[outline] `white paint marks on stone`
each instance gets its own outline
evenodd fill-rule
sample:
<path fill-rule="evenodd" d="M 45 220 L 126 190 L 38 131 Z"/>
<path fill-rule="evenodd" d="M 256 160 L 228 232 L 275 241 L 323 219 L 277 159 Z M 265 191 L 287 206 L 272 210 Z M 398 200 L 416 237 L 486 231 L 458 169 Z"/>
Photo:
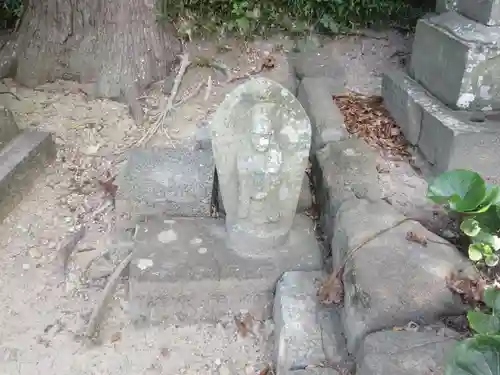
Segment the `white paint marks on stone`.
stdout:
<path fill-rule="evenodd" d="M 458 100 L 457 105 L 462 108 L 466 108 L 470 106 L 470 104 L 474 101 L 475 97 L 475 95 L 471 93 L 465 93 L 461 94 Z"/>
<path fill-rule="evenodd" d="M 280 200 L 284 200 L 288 199 L 288 188 L 284 185 L 283 184 L 280 188 L 279 192 L 279 196 Z"/>
<path fill-rule="evenodd" d="M 154 263 L 153 262 L 151 259 L 143 258 L 144 259 L 139 259 L 139 261 L 137 263 L 137 267 L 143 271 L 147 269 L 148 268 L 152 267 Z"/>
<path fill-rule="evenodd" d="M 201 254 L 206 254 L 208 250 L 207 248 L 203 247 L 202 247 L 198 249 L 198 253 Z"/>
<path fill-rule="evenodd" d="M 175 231 L 171 229 L 168 229 L 170 230 L 160 232 L 157 237 L 159 242 L 166 244 L 174 241 L 177 240 L 177 235 Z"/>
<path fill-rule="evenodd" d="M 197 237 L 196 237 L 192 239 L 191 238 L 190 243 L 192 245 L 198 245 L 202 243 L 202 239 Z"/>
<path fill-rule="evenodd" d="M 164 220 L 164 223 L 167 224 L 173 224 L 177 221 L 173 220 Z"/>
<path fill-rule="evenodd" d="M 358 155 L 358 153 L 355 149 L 351 148 L 348 148 L 344 150 L 344 154 L 348 156 L 354 156 Z"/>

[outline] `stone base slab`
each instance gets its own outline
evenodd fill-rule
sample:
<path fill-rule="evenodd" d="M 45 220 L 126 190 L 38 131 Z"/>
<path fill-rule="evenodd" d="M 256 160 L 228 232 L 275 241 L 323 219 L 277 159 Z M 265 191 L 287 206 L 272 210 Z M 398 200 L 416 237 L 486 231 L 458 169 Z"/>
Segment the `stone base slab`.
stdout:
<path fill-rule="evenodd" d="M 322 268 L 322 252 L 317 243 L 311 220 L 307 216 L 297 215 L 287 244 L 258 257 L 249 257 L 238 253 L 227 247 L 224 220 L 209 218 L 200 218 L 148 216 L 137 222 L 138 228 L 135 238 L 135 255 L 130 267 L 129 284 L 130 306 L 134 319 L 141 316 L 152 323 L 168 322 L 178 324 L 202 320 L 214 321 L 231 311 L 249 310 L 261 318 L 270 317 L 273 292 L 276 282 L 283 273 L 290 270 L 318 270 Z"/>
<path fill-rule="evenodd" d="M 412 52 L 410 68 L 410 75 L 436 97 L 448 106 L 454 109 L 467 110 L 477 108 L 495 110 L 500 109 L 500 79 L 496 73 L 500 63 L 500 49 L 498 45 L 500 38 L 500 27 L 488 27 L 475 22 L 464 17 L 455 12 L 449 12 L 436 16 L 424 17 L 418 21 Z"/>
<path fill-rule="evenodd" d="M 476 21 L 482 24 L 489 26 L 500 26 L 500 0 L 457 0 L 457 11 L 459 12 L 468 18 Z"/>
<path fill-rule="evenodd" d="M 443 374 L 446 361 L 456 342 L 454 338 L 449 337 L 437 336 L 435 332 L 407 332 L 381 331 L 369 335 L 365 339 L 358 357 L 358 364 L 356 374 L 361 375 L 416 375 Z"/>
<path fill-rule="evenodd" d="M 383 78 L 383 94 L 385 106 L 401 128 L 410 143 L 417 145 L 424 156 L 433 167 L 435 173 L 441 173 L 448 170 L 459 168 L 475 170 L 485 177 L 500 178 L 500 171 L 498 167 L 498 150 L 500 146 L 500 122 L 493 121 L 473 122 L 469 120 L 471 113 L 451 110 L 440 101 L 431 95 L 420 85 L 401 70 L 395 70 L 385 74 Z"/>
<path fill-rule="evenodd" d="M 133 215 L 163 213 L 171 215 L 188 216 L 210 216 L 212 203 L 213 176 L 215 168 L 211 149 L 192 149 L 185 147 L 173 148 L 136 149 L 128 152 L 127 162 L 117 179 L 118 188 L 117 207 L 118 212 L 127 212 Z"/>
<path fill-rule="evenodd" d="M 44 169 L 46 164 L 51 162 L 56 157 L 56 149 L 51 133 L 25 130 L 14 138 L 0 150 L 0 223 L 22 199 L 24 194 L 28 193 L 32 187 L 36 179 Z"/>

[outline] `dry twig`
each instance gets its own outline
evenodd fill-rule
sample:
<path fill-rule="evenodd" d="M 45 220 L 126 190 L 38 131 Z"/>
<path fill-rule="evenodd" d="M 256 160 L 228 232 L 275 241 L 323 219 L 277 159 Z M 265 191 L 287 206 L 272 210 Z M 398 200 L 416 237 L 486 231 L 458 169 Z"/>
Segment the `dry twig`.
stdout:
<path fill-rule="evenodd" d="M 350 258 L 361 248 L 379 236 L 400 225 L 409 220 L 413 220 L 410 218 L 404 218 L 387 228 L 381 230 L 370 236 L 364 241 L 347 252 L 340 266 L 323 282 L 318 291 L 318 296 L 322 304 L 340 304 L 343 300 L 344 289 L 342 280 L 345 266 Z"/>
<path fill-rule="evenodd" d="M 111 275 L 108 280 L 105 288 L 102 294 L 100 301 L 94 309 L 90 318 L 85 334 L 85 338 L 92 340 L 96 338 L 101 323 L 107 306 L 117 286 L 121 276 L 129 264 L 132 259 L 133 253 L 132 251 L 116 268 Z"/>

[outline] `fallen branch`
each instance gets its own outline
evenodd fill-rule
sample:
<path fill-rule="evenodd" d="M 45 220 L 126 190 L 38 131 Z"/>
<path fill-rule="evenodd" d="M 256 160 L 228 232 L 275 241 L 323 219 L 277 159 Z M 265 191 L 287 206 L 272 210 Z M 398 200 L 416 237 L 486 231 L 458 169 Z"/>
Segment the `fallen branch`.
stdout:
<path fill-rule="evenodd" d="M 387 228 L 381 230 L 370 236 L 365 240 L 347 252 L 340 266 L 323 282 L 318 291 L 318 296 L 322 304 L 333 304 L 331 303 L 339 304 L 342 302 L 344 293 L 343 281 L 343 273 L 348 260 L 361 248 L 381 235 L 409 220 L 415 220 L 412 218 L 404 218 Z"/>
<path fill-rule="evenodd" d="M 72 233 L 60 243 L 57 253 L 62 263 L 62 267 L 63 275 L 66 276 L 68 267 L 69 259 L 79 241 L 83 238 L 86 232 L 86 228 L 82 225 L 78 230 Z"/>
<path fill-rule="evenodd" d="M 111 275 L 108 280 L 104 290 L 102 293 L 101 300 L 94 309 L 91 316 L 85 333 L 85 337 L 90 340 L 93 340 L 97 337 L 102 320 L 108 304 L 110 299 L 115 291 L 121 276 L 132 260 L 133 252 L 131 252 L 116 268 Z"/>
<path fill-rule="evenodd" d="M 175 79 L 173 87 L 169 96 L 165 107 L 158 115 L 156 120 L 154 124 L 139 141 L 134 144 L 141 145 L 146 144 L 153 136 L 159 129 L 164 127 L 165 120 L 172 110 L 174 104 L 174 100 L 176 97 L 183 77 L 188 68 L 191 64 L 188 52 L 182 55 L 180 68 Z M 166 134 L 168 135 L 168 131 Z"/>

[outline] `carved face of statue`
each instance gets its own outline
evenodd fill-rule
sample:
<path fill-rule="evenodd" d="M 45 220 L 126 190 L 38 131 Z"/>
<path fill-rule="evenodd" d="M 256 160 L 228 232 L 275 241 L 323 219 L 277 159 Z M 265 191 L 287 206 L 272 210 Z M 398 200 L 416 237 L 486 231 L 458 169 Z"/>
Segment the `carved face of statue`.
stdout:
<path fill-rule="evenodd" d="M 251 141 L 252 145 L 256 151 L 260 152 L 264 152 L 268 151 L 273 133 L 271 126 L 268 122 L 263 121 L 259 121 L 254 124 L 252 130 L 251 137 Z"/>

